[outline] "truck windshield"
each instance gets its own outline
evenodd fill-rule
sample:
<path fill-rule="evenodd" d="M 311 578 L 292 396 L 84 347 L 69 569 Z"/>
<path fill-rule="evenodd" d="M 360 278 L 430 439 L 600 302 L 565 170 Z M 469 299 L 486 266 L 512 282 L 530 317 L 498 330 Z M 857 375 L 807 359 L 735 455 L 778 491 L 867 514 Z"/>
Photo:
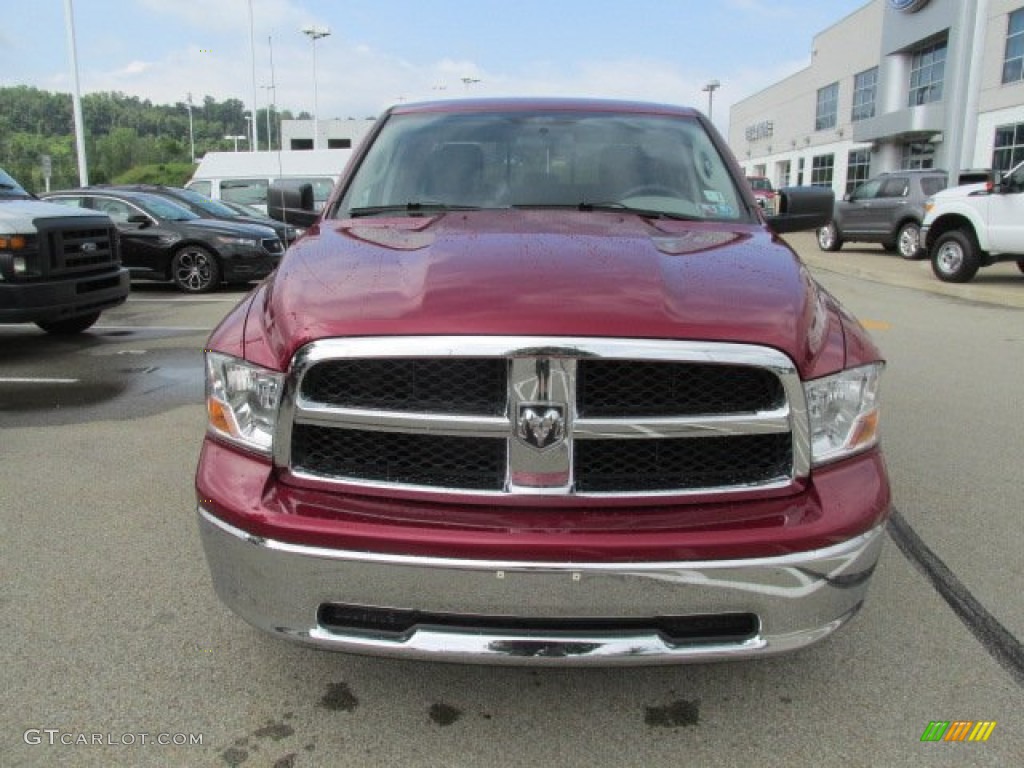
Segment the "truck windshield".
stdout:
<path fill-rule="evenodd" d="M 376 138 L 344 194 L 335 216 L 415 215 L 447 209 L 560 208 L 583 210 L 633 210 L 641 214 L 703 220 L 747 220 L 749 215 L 729 168 L 699 121 L 690 118 L 646 114 L 539 110 L 510 112 L 424 113 L 392 115 Z"/>
<path fill-rule="evenodd" d="M 0 196 L 5 197 L 28 197 L 29 193 L 9 175 L 0 168 Z"/>

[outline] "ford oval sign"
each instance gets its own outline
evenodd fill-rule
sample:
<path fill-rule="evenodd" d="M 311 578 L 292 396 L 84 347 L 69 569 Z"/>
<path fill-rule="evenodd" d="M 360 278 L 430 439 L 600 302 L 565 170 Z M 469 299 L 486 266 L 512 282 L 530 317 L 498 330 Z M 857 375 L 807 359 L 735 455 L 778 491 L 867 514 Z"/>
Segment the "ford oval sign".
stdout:
<path fill-rule="evenodd" d="M 928 2 L 928 0 L 889 0 L 890 6 L 895 10 L 907 13 L 912 13 L 916 12 L 925 6 Z"/>

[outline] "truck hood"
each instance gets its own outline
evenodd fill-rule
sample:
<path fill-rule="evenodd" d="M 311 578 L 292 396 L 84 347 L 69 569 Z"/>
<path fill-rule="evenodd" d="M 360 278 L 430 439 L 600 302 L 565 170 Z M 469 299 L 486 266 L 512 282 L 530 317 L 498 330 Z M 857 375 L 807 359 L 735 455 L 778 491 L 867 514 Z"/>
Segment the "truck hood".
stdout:
<path fill-rule="evenodd" d="M 100 217 L 109 222 L 108 216 L 97 211 L 72 207 L 30 198 L 8 199 L 0 198 L 0 231 L 23 232 L 35 231 L 34 220 L 41 218 L 49 219 L 61 217 L 67 218 L 74 217 Z"/>
<path fill-rule="evenodd" d="M 987 194 L 990 189 L 988 184 L 984 183 L 978 183 L 945 188 L 932 196 L 935 200 L 962 198 L 978 194 Z"/>
<path fill-rule="evenodd" d="M 702 340 L 761 344 L 787 352 L 804 375 L 821 375 L 844 366 L 843 324 L 834 301 L 815 282 L 788 246 L 759 227 L 645 219 L 631 214 L 504 210 L 456 213 L 420 218 L 372 218 L 321 222 L 288 252 L 277 272 L 253 302 L 245 329 L 245 356 L 283 371 L 294 353 L 309 341 L 338 336 L 429 335 L 596 336 Z"/>

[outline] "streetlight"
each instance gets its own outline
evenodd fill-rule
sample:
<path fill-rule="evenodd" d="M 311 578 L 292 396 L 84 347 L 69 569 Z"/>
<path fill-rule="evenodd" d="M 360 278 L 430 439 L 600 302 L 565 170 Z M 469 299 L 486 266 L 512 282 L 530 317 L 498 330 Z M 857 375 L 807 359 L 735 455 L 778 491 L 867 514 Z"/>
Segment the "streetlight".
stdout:
<path fill-rule="evenodd" d="M 243 141 L 249 138 L 247 135 L 225 135 L 224 138 L 226 140 L 233 140 L 234 144 L 234 151 L 237 152 L 238 150 L 238 143 L 241 139 Z"/>
<path fill-rule="evenodd" d="M 715 90 L 717 90 L 721 85 L 720 80 L 715 79 L 708 82 L 701 90 L 708 93 L 708 116 L 709 122 L 712 118 L 713 96 Z"/>
<path fill-rule="evenodd" d="M 330 35 L 330 30 L 325 27 L 319 27 L 312 25 L 302 28 L 302 33 L 307 35 L 311 40 L 313 59 L 314 110 L 313 113 L 313 127 L 314 137 L 313 141 L 314 149 L 319 149 L 319 132 L 317 123 L 318 107 L 317 72 L 316 47 L 316 41 Z"/>

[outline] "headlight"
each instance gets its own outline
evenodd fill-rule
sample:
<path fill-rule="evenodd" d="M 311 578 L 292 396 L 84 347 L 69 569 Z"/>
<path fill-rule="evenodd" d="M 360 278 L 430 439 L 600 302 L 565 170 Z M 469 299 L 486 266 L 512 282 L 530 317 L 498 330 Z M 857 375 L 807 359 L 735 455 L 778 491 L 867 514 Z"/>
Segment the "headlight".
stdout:
<path fill-rule="evenodd" d="M 804 383 L 809 415 L 812 459 L 813 465 L 819 465 L 855 454 L 877 444 L 879 419 L 878 392 L 880 376 L 884 364 L 879 363 L 842 371 L 837 374 Z"/>
<path fill-rule="evenodd" d="M 213 433 L 245 447 L 269 455 L 272 450 L 273 437 L 285 375 L 231 356 L 213 352 L 206 352 L 208 429 Z"/>
<path fill-rule="evenodd" d="M 252 239 L 248 238 L 231 236 L 217 236 L 215 239 L 220 243 L 224 245 L 235 245 L 253 248 L 256 248 L 260 246 L 260 241 L 256 239 Z"/>

